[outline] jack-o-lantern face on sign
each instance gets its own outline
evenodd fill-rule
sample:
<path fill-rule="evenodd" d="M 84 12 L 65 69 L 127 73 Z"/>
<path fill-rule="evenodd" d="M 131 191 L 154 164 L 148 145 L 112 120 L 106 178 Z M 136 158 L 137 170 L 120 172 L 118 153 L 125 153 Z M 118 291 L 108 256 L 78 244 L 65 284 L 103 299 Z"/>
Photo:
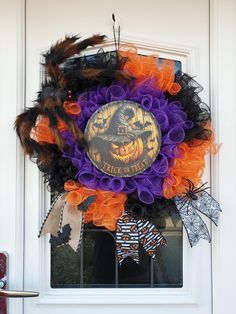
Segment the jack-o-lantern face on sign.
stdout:
<path fill-rule="evenodd" d="M 88 121 L 85 131 L 85 139 L 88 144 L 88 156 L 93 163 L 99 170 L 112 176 L 121 177 L 129 177 L 140 173 L 147 169 L 155 160 L 160 149 L 161 141 L 161 135 L 160 130 L 152 114 L 146 110 L 142 109 L 140 105 L 134 102 L 125 101 L 116 101 L 106 104 L 96 111 Z"/>

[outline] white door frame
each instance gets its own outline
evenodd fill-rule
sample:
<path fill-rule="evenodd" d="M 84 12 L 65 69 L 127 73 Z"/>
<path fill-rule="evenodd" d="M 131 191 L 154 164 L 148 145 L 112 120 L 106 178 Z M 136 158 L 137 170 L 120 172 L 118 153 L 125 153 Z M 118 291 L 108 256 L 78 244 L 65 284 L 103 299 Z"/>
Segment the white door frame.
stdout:
<path fill-rule="evenodd" d="M 216 141 L 223 142 L 219 155 L 212 158 L 212 168 L 214 175 L 214 182 L 212 188 L 213 193 L 220 202 L 224 211 L 221 217 L 220 225 L 217 229 L 213 227 L 212 261 L 213 314 L 220 314 L 224 313 L 233 314 L 234 308 L 235 260 L 236 254 L 230 242 L 236 219 L 236 211 L 233 206 L 234 202 L 233 197 L 235 193 L 234 185 L 229 183 L 230 178 L 236 177 L 236 165 L 234 160 L 236 153 L 236 142 L 234 138 L 236 134 L 236 125 L 234 119 L 236 115 L 236 109 L 234 92 L 236 84 L 236 38 L 233 33 L 236 29 L 236 2 L 232 0 L 210 0 L 210 74 L 212 111 L 213 124 L 216 131 Z M 1 107 L 1 143 L 5 144 L 3 152 L 0 156 L 0 163 L 3 167 L 1 180 L 4 184 L 1 188 L 1 203 L 2 208 L 0 212 L 1 229 L 0 248 L 10 253 L 10 270 L 9 285 L 11 289 L 24 289 L 23 279 L 24 241 L 24 165 L 23 154 L 12 128 L 12 124 L 17 113 L 21 112 L 24 106 L 25 84 L 25 0 L 9 0 L 1 3 L 0 16 L 1 43 L 6 42 L 0 49 L 1 69 L 0 103 Z M 19 314 L 23 313 L 22 301 L 20 299 L 10 300 L 10 313 Z M 228 186 L 227 193 L 223 192 L 222 186 Z"/>
<path fill-rule="evenodd" d="M 235 187 L 236 165 L 235 161 L 236 151 L 236 125 L 235 121 L 236 113 L 236 103 L 234 93 L 236 89 L 236 38 L 235 34 L 236 28 L 236 0 L 211 0 L 210 3 L 210 76 L 211 88 L 212 118 L 215 130 L 216 141 L 222 144 L 219 154 L 212 158 L 212 168 L 214 175 L 214 180 L 213 193 L 219 201 L 223 210 L 220 220 L 220 224 L 218 228 L 213 228 L 212 233 L 212 266 L 213 314 L 220 314 L 224 313 L 231 314 L 235 314 L 235 291 L 236 273 L 235 269 L 236 255 L 233 240 L 233 233 L 235 229 L 236 214 L 235 201 Z M 227 194 L 225 188 L 227 185 Z"/>
<path fill-rule="evenodd" d="M 9 273 L 8 284 L 10 289 L 19 290 L 23 290 L 24 286 L 23 280 L 24 266 L 23 262 L 24 258 L 24 156 L 19 142 L 13 129 L 13 125 L 16 115 L 23 110 L 25 99 L 25 0 L 9 0 L 0 2 L 0 39 L 1 43 L 0 48 L 0 106 L 1 110 L 0 121 L 0 132 L 1 152 L 0 157 L 1 179 L 1 184 L 0 193 L 1 197 L 0 214 L 0 250 L 9 253 Z M 9 313 L 19 314 L 23 313 L 23 299 L 12 299 L 9 303 Z"/>

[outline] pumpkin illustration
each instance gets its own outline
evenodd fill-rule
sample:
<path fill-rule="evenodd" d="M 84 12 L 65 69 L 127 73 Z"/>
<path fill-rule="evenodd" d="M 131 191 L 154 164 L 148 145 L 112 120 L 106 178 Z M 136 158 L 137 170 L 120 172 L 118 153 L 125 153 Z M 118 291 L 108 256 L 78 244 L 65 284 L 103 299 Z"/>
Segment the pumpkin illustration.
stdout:
<path fill-rule="evenodd" d="M 138 248 L 138 244 L 131 244 L 130 247 L 132 250 L 137 250 Z"/>
<path fill-rule="evenodd" d="M 140 173 L 151 165 L 156 158 L 160 148 L 160 129 L 151 113 L 145 110 L 137 103 L 125 100 L 123 101 L 115 101 L 108 103 L 97 110 L 90 119 L 85 130 L 85 139 L 88 144 L 88 155 L 90 159 L 98 169 L 112 176 L 117 176 L 122 177 L 131 176 Z"/>
<path fill-rule="evenodd" d="M 111 155 L 114 159 L 124 163 L 129 163 L 138 159 L 142 156 L 144 148 L 143 142 L 141 138 L 137 138 L 137 139 L 127 144 L 121 145 L 120 146 L 112 143 L 111 145 L 111 149 L 110 153 Z"/>
<path fill-rule="evenodd" d="M 128 234 L 123 234 L 121 238 L 122 238 L 123 241 L 129 241 L 130 239 L 130 235 Z"/>
<path fill-rule="evenodd" d="M 131 228 L 131 232 L 137 232 L 138 230 L 138 229 L 136 225 L 133 225 Z"/>

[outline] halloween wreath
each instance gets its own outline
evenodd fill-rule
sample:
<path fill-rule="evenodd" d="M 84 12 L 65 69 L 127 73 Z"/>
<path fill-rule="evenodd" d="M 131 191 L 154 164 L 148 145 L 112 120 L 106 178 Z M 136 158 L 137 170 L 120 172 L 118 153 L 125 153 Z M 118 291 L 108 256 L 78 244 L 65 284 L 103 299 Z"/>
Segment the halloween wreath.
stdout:
<path fill-rule="evenodd" d="M 164 237 L 151 221 L 161 208 L 178 213 L 186 230 L 191 247 L 196 245 L 201 238 L 210 240 L 209 230 L 198 212 L 208 216 L 217 226 L 220 209 L 218 202 L 207 192 L 208 187 L 201 180 L 205 164 L 204 157 L 208 152 L 215 153 L 216 149 L 210 118 L 210 108 L 203 103 L 198 95 L 202 88 L 192 77 L 180 71 L 175 72 L 175 62 L 170 60 L 159 62 L 157 56 L 140 56 L 133 45 L 118 46 L 115 51 L 105 51 L 100 48 L 97 53 L 91 56 L 79 56 L 87 47 L 104 44 L 105 36 L 95 35 L 82 41 L 76 36 L 68 36 L 63 40 L 56 43 L 44 56 L 44 65 L 47 75 L 38 96 L 34 107 L 28 108 L 16 118 L 15 126 L 25 153 L 35 160 L 50 189 L 56 196 L 40 230 L 40 235 L 51 233 L 50 243 L 54 246 L 68 243 L 76 251 L 79 247 L 85 224 L 89 223 L 116 232 L 116 245 L 119 264 L 128 256 L 139 262 L 138 248 L 140 242 L 150 256 L 154 258 L 158 246 L 167 244 Z"/>

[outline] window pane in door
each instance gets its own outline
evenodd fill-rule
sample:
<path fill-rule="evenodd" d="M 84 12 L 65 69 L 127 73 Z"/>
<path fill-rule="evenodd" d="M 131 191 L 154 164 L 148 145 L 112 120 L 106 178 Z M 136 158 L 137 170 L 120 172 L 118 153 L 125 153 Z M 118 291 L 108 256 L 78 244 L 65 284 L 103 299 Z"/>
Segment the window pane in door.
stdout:
<path fill-rule="evenodd" d="M 51 258 L 51 288 L 58 288 L 122 288 L 167 287 L 182 287 L 183 266 L 182 241 L 182 226 L 180 222 L 175 227 L 167 217 L 165 227 L 158 226 L 158 222 L 155 223 L 163 234 L 167 241 L 168 245 L 157 250 L 156 260 L 151 259 L 149 255 L 140 246 L 139 250 L 140 258 L 140 263 L 136 264 L 132 259 L 128 258 L 124 261 L 120 268 L 116 256 L 114 233 L 103 229 L 86 228 L 84 232 L 84 236 L 79 253 L 74 252 L 68 245 L 56 248 L 52 251 Z"/>

